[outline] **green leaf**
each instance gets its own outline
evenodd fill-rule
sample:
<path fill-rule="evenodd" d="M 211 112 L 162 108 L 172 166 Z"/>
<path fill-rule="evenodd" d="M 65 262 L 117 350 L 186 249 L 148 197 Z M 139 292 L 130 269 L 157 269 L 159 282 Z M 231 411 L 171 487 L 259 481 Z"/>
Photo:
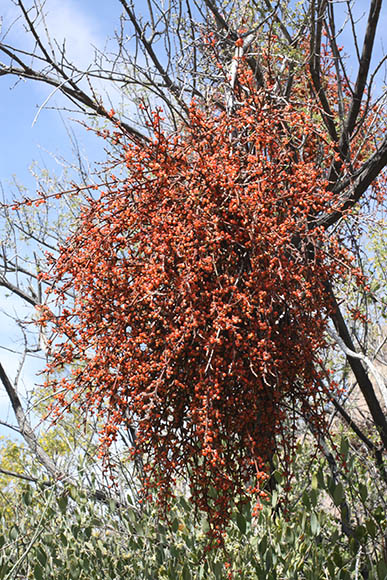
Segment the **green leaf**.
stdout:
<path fill-rule="evenodd" d="M 376 535 L 377 530 L 374 522 L 372 519 L 368 519 L 365 523 L 368 533 L 374 538 Z"/>
<path fill-rule="evenodd" d="M 75 501 L 76 501 L 79 499 L 79 495 L 78 491 L 75 486 L 71 485 L 70 487 L 69 485 L 69 493 L 71 498 Z"/>
<path fill-rule="evenodd" d="M 43 580 L 43 570 L 39 563 L 36 563 L 34 569 L 34 578 L 37 580 Z"/>
<path fill-rule="evenodd" d="M 67 508 L 68 503 L 68 499 L 67 494 L 63 494 L 57 498 L 57 502 L 62 513 L 65 513 Z"/>
<path fill-rule="evenodd" d="M 318 480 L 316 474 L 313 474 L 311 484 L 312 489 L 315 490 L 318 488 Z"/>
<path fill-rule="evenodd" d="M 37 553 L 37 558 L 44 569 L 45 565 L 46 567 L 47 560 L 47 556 L 43 549 L 42 548 L 38 548 Z"/>
<path fill-rule="evenodd" d="M 325 489 L 325 484 L 323 471 L 321 467 L 322 466 L 320 466 L 317 472 L 317 476 L 318 484 L 320 489 Z"/>
<path fill-rule="evenodd" d="M 345 580 L 352 580 L 353 577 L 346 568 L 343 568 L 341 571 L 340 575 L 340 579 Z"/>
<path fill-rule="evenodd" d="M 180 504 L 184 510 L 189 512 L 190 510 L 190 506 L 186 499 L 182 496 L 181 495 L 179 502 L 180 500 Z"/>
<path fill-rule="evenodd" d="M 266 552 L 268 544 L 268 541 L 266 536 L 264 536 L 261 541 L 259 545 L 259 551 L 262 557 Z"/>
<path fill-rule="evenodd" d="M 240 512 L 238 512 L 236 516 L 236 518 L 237 524 L 239 529 L 242 534 L 245 534 L 246 530 L 246 520 L 242 513 Z"/>
<path fill-rule="evenodd" d="M 310 522 L 311 527 L 311 531 L 312 535 L 316 535 L 318 534 L 320 530 L 320 525 L 317 516 L 314 512 L 312 512 Z"/>
<path fill-rule="evenodd" d="M 179 522 L 177 518 L 175 518 L 172 523 L 171 527 L 173 532 L 176 533 L 178 529 L 179 525 Z"/>
<path fill-rule="evenodd" d="M 251 505 L 248 503 L 246 503 L 246 504 L 242 506 L 242 512 L 245 518 L 246 518 L 246 522 L 251 523 L 252 514 L 251 513 Z"/>
<path fill-rule="evenodd" d="M 349 448 L 349 442 L 347 438 L 343 437 L 342 438 L 340 444 L 340 452 L 345 462 L 347 460 Z"/>
<path fill-rule="evenodd" d="M 302 494 L 302 502 L 307 509 L 309 509 L 311 505 L 309 495 L 307 491 L 308 490 L 304 490 L 304 491 Z"/>
<path fill-rule="evenodd" d="M 310 501 L 312 506 L 315 507 L 317 506 L 318 498 L 318 493 L 316 489 L 312 489 L 310 493 Z"/>
<path fill-rule="evenodd" d="M 340 536 L 339 530 L 335 529 L 332 534 L 330 540 L 331 544 L 334 545 L 338 540 Z"/>
<path fill-rule="evenodd" d="M 359 543 L 356 539 L 355 537 L 351 537 L 349 541 L 349 545 L 353 555 L 357 555 L 359 551 Z"/>
<path fill-rule="evenodd" d="M 269 571 L 272 565 L 272 554 L 270 549 L 268 550 L 267 550 L 265 559 L 266 571 Z"/>
<path fill-rule="evenodd" d="M 71 530 L 73 535 L 76 540 L 77 538 L 80 530 L 79 526 L 78 526 L 74 524 L 74 525 L 71 526 Z"/>
<path fill-rule="evenodd" d="M 277 469 L 273 474 L 275 479 L 277 483 L 281 484 L 283 481 L 283 476 Z"/>
<path fill-rule="evenodd" d="M 294 530 L 290 527 L 289 526 L 286 530 L 286 540 L 288 544 L 292 544 L 294 543 L 295 535 Z"/>
<path fill-rule="evenodd" d="M 355 529 L 354 531 L 355 535 L 356 538 L 360 541 L 366 537 L 367 535 L 367 531 L 366 527 L 362 525 L 358 525 Z"/>
<path fill-rule="evenodd" d="M 381 506 L 378 506 L 372 513 L 372 514 L 376 521 L 380 524 L 384 519 L 385 515 L 384 511 Z"/>
<path fill-rule="evenodd" d="M 384 560 L 380 560 L 377 564 L 376 568 L 378 576 L 378 580 L 386 580 L 387 576 L 387 565 L 385 561 Z"/>
<path fill-rule="evenodd" d="M 257 578 L 265 578 L 265 573 L 263 568 L 257 562 L 253 562 L 253 566 L 255 570 L 257 573 Z"/>
<path fill-rule="evenodd" d="M 84 537 L 87 539 L 85 540 L 89 540 L 92 534 L 92 528 L 90 526 L 86 526 L 84 530 Z"/>
<path fill-rule="evenodd" d="M 183 580 L 191 580 L 192 576 L 188 566 L 186 565 L 188 564 L 184 564 L 183 571 Z"/>
<path fill-rule="evenodd" d="M 362 483 L 360 483 L 359 486 L 359 491 L 361 498 L 363 502 L 366 502 L 368 495 L 368 490 L 366 485 Z"/>
<path fill-rule="evenodd" d="M 343 486 L 340 481 L 336 486 L 333 493 L 333 499 L 336 506 L 338 506 L 343 502 L 344 496 L 344 491 Z"/>
<path fill-rule="evenodd" d="M 23 503 L 27 506 L 31 505 L 32 499 L 32 495 L 30 491 L 28 490 L 29 491 L 25 491 L 22 495 L 22 499 Z"/>
<path fill-rule="evenodd" d="M 334 551 L 333 555 L 333 559 L 336 565 L 340 568 L 341 568 L 343 564 L 343 560 L 341 555 L 338 549 L 336 548 Z"/>
<path fill-rule="evenodd" d="M 220 578 L 222 577 L 223 565 L 220 561 L 216 561 L 213 566 L 213 569 L 215 574 L 215 578 Z"/>
<path fill-rule="evenodd" d="M 68 540 L 65 534 L 63 533 L 61 533 L 59 537 L 59 538 L 61 542 L 64 547 L 67 547 L 68 543 Z"/>

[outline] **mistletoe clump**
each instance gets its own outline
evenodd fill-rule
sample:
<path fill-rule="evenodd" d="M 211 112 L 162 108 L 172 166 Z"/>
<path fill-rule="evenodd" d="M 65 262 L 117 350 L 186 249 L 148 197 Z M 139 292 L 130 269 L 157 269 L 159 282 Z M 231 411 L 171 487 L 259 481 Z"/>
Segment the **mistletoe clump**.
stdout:
<path fill-rule="evenodd" d="M 334 157 L 329 143 L 316 122 L 316 111 L 296 103 L 279 106 L 268 99 L 263 90 L 243 93 L 233 114 L 205 110 L 194 104 L 190 108 L 190 123 L 177 135 L 164 135 L 158 111 L 152 117 L 153 140 L 142 145 L 119 142 L 122 179 L 112 176 L 82 210 L 75 233 L 69 238 L 49 276 L 62 307 L 58 316 L 46 309 L 40 322 L 55 326 L 49 384 L 55 387 L 58 408 L 75 403 L 85 411 L 98 413 L 102 425 L 101 442 L 106 450 L 124 425 L 136 428 L 134 455 L 141 455 L 145 464 L 145 485 L 156 489 L 161 501 L 171 496 L 176 478 L 188 478 L 194 503 L 209 514 L 212 525 L 221 529 L 227 521 L 231 502 L 250 493 L 260 493 L 275 446 L 289 444 L 283 426 L 297 420 L 297 413 L 321 423 L 322 382 L 318 364 L 330 304 L 326 284 L 351 266 L 347 256 L 332 235 L 328 241 L 316 223 L 319 215 L 335 210 L 320 159 Z M 57 371 L 67 365 L 72 369 L 59 381 Z M 75 296 L 74 304 L 68 305 L 66 295 L 71 288 Z"/>

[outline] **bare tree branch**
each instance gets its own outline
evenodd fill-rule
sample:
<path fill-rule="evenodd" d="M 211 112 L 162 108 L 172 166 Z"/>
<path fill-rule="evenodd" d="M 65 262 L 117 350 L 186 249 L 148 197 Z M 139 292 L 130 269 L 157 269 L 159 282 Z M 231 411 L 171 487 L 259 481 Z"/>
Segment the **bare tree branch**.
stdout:
<path fill-rule="evenodd" d="M 351 369 L 355 376 L 368 407 L 385 449 L 387 450 L 387 421 L 374 390 L 373 386 L 360 360 L 352 355 L 347 354 L 347 359 Z M 332 290 L 330 288 L 330 297 L 334 309 L 331 315 L 332 320 L 339 336 L 348 350 L 353 352 L 357 351 L 355 347 L 340 309 Z"/>
<path fill-rule="evenodd" d="M 356 205 L 367 190 L 381 172 L 387 166 L 387 137 L 385 137 L 381 145 L 377 150 L 363 166 L 358 170 L 354 176 L 350 176 L 341 181 L 337 181 L 336 184 L 332 189 L 333 193 L 341 197 L 342 201 L 340 209 L 323 216 L 316 220 L 316 225 L 328 228 L 342 218 L 345 212 Z"/>
<path fill-rule="evenodd" d="M 6 288 L 33 306 L 37 306 L 41 304 L 37 297 L 32 295 L 32 293 L 27 293 L 17 285 L 13 284 L 8 280 L 0 273 L 0 285 Z"/>
<path fill-rule="evenodd" d="M 349 110 L 346 118 L 338 147 L 340 153 L 341 159 L 346 159 L 348 153 L 350 148 L 350 138 L 355 128 L 366 86 L 373 49 L 376 31 L 381 9 L 382 0 L 371 0 L 368 19 L 357 76 Z M 334 181 L 336 177 L 340 174 L 339 168 L 340 162 L 336 161 L 332 166 L 329 178 L 329 181 Z"/>
<path fill-rule="evenodd" d="M 19 397 L 15 388 L 9 379 L 1 363 L 0 364 L 0 379 L 3 384 L 11 403 L 21 433 L 32 452 L 43 466 L 55 480 L 62 479 L 63 475 L 52 460 L 40 445 L 35 433 L 24 411 Z"/>

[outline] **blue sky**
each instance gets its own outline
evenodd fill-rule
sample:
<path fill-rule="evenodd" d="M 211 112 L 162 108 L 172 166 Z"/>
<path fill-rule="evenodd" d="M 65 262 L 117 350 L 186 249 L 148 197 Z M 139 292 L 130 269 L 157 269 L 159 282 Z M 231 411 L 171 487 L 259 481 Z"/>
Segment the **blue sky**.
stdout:
<path fill-rule="evenodd" d="M 2 76 L 0 80 L 0 125 L 2 129 L 0 165 L 0 180 L 4 189 L 9 190 L 8 184 L 15 174 L 22 184 L 34 186 L 27 169 L 34 160 L 40 165 L 59 171 L 60 167 L 55 160 L 55 156 L 71 157 L 71 148 L 63 121 L 57 112 L 44 107 L 36 118 L 38 111 L 52 91 L 51 88 L 38 83 Z M 68 54 L 76 63 L 86 67 L 93 59 L 93 45 L 103 50 L 106 37 L 114 35 L 114 30 L 119 22 L 120 6 L 118 1 L 92 0 L 48 0 L 46 6 L 48 26 L 59 43 L 66 37 Z M 93 146 L 99 148 L 95 138 L 69 119 L 77 117 L 63 113 L 63 119 L 73 127 L 80 142 L 81 148 L 87 149 L 89 155 L 93 156 Z M 3 33 L 9 25 L 18 13 L 11 0 L 0 0 L 0 13 L 3 17 Z M 7 37 L 7 41 L 22 47 L 30 47 L 27 36 L 21 26 L 17 22 Z M 65 101 L 56 93 L 46 105 L 53 107 L 63 105 Z"/>
<path fill-rule="evenodd" d="M 29 195 L 34 197 L 36 183 L 30 172 L 30 166 L 35 163 L 60 177 L 63 169 L 62 158 L 72 161 L 72 148 L 67 132 L 69 128 L 75 133 L 82 154 L 91 161 L 104 158 L 102 141 L 74 121 L 78 116 L 45 108 L 40 109 L 52 91 L 50 87 L 30 81 L 18 80 L 12 77 L 0 76 L 0 125 L 1 129 L 0 164 L 0 185 L 7 200 L 13 199 L 17 192 L 14 184 L 15 180 L 27 189 Z M 68 54 L 77 64 L 86 68 L 93 58 L 95 46 L 103 51 L 107 37 L 112 36 L 119 23 L 120 5 L 118 1 L 92 0 L 50 0 L 46 3 L 47 23 L 59 43 L 66 37 Z M 14 296 L 8 296 L 0 287 L 0 307 L 5 313 L 0 313 L 0 355 L 2 363 L 12 379 L 16 374 L 20 357 L 10 352 L 22 350 L 20 331 L 9 316 L 16 312 L 27 315 L 32 309 L 24 305 L 22 300 Z M 35 372 L 43 366 L 39 359 L 30 358 L 26 364 L 21 384 L 22 389 L 29 390 L 35 382 Z M 2 35 L 14 19 L 18 12 L 11 0 L 0 0 L 0 15 L 2 19 Z M 20 24 L 16 23 L 7 36 L 7 43 L 23 48 L 31 46 L 25 33 Z M 6 420 L 12 417 L 6 395 L 0 386 L 0 419 Z M 46 105 L 53 107 L 60 107 L 67 103 L 64 98 L 55 93 Z M 0 427 L 0 434 L 10 434 Z"/>

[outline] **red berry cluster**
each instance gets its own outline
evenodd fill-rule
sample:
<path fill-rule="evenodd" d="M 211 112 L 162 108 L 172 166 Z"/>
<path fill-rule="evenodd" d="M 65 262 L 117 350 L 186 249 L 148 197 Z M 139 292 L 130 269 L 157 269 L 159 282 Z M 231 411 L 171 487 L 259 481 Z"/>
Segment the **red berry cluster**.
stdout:
<path fill-rule="evenodd" d="M 321 228 L 315 226 L 315 217 L 336 209 L 323 172 L 321 158 L 332 160 L 335 154 L 317 120 L 319 111 L 295 98 L 293 103 L 282 105 L 254 88 L 242 91 L 233 115 L 192 105 L 189 124 L 178 135 L 168 136 L 162 132 L 159 112 L 152 116 L 153 141 L 142 145 L 121 143 L 121 179 L 113 176 L 81 212 L 77 229 L 69 239 L 49 275 L 61 312 L 42 311 L 41 324 L 53 324 L 52 358 L 48 384 L 55 388 L 58 409 L 74 401 L 85 411 L 99 414 L 103 426 L 100 434 L 103 447 L 107 450 L 122 426 L 132 424 L 137 431 L 134 454 L 141 454 L 145 463 L 145 484 L 157 490 L 161 500 L 170 497 L 177 477 L 188 477 L 195 505 L 209 513 L 211 523 L 222 530 L 228 519 L 231 502 L 249 492 L 258 492 L 267 472 L 267 465 L 279 440 L 285 441 L 284 424 L 296 420 L 295 410 L 320 422 L 322 393 L 317 358 L 325 343 L 323 337 L 329 305 L 325 283 L 351 270 L 350 259 L 332 235 L 328 240 Z M 241 82 L 245 88 L 254 81 L 246 72 Z M 74 304 L 67 305 L 67 290 L 76 294 Z M 58 369 L 71 368 L 64 378 L 58 380 Z"/>

